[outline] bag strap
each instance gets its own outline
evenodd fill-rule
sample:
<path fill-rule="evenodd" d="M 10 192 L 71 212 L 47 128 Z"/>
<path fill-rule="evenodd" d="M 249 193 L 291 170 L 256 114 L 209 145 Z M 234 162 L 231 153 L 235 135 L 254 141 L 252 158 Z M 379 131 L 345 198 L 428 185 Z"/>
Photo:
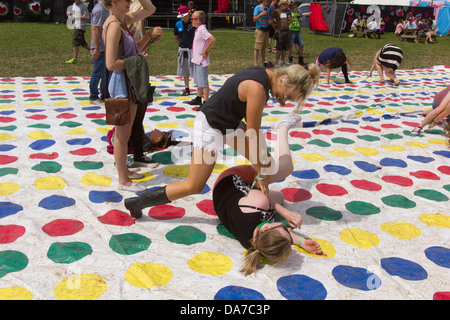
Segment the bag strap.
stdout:
<path fill-rule="evenodd" d="M 113 21 L 109 22 L 105 29 L 105 37 L 104 41 L 105 47 L 105 68 L 104 66 L 105 79 L 104 83 L 105 89 L 105 93 L 107 89 L 106 84 L 106 44 L 107 34 L 107 30 L 109 26 L 112 22 L 118 22 L 121 28 L 121 41 L 120 39 L 122 50 L 122 59 L 124 58 L 125 52 L 124 44 L 123 31 L 123 26 L 121 22 L 117 19 L 117 21 Z M 131 98 L 130 91 L 127 79 L 126 70 L 124 70 L 125 80 L 126 87 L 127 91 L 128 99 L 130 100 Z"/>

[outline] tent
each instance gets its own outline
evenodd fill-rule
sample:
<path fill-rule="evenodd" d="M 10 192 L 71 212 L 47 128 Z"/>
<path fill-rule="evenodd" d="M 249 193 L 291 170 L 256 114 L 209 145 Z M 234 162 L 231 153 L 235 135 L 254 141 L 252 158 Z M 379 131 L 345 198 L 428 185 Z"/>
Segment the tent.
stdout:
<path fill-rule="evenodd" d="M 391 5 L 400 6 L 409 6 L 411 1 L 409 0 L 396 0 L 395 2 L 391 0 L 353 0 L 355 1 L 350 1 L 350 4 L 365 5 L 388 5 L 393 6 Z"/>
<path fill-rule="evenodd" d="M 410 5 L 416 7 L 434 7 L 434 15 L 436 18 L 436 26 L 439 30 L 437 34 L 442 35 L 448 34 L 450 31 L 450 0 L 445 1 L 410 1 Z"/>

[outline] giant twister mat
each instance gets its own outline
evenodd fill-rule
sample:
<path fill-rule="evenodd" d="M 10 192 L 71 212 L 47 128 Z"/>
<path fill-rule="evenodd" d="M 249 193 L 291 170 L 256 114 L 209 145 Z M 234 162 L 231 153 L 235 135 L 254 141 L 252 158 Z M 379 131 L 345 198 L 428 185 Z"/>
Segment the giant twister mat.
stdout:
<path fill-rule="evenodd" d="M 219 221 L 212 206 L 211 188 L 219 174 L 228 167 L 246 163 L 245 159 L 226 146 L 207 185 L 201 193 L 161 206 L 145 209 L 143 218 L 134 221 L 123 207 L 123 199 L 135 195 L 119 189 L 112 155 L 107 152 L 107 133 L 112 128 L 104 123 L 104 108 L 90 104 L 88 97 L 89 77 L 0 78 L 0 299 L 152 299 L 156 300 L 203 299 L 207 300 L 242 299 L 292 300 L 297 299 L 450 299 L 450 149 L 441 124 L 414 137 L 410 132 L 422 119 L 421 113 L 431 107 L 434 95 L 450 84 L 450 67 L 438 66 L 429 69 L 399 71 L 401 86 L 395 87 L 391 81 L 379 85 L 378 77 L 368 78 L 368 72 L 351 72 L 352 84 L 322 83 L 309 98 L 303 112 L 302 126 L 290 130 L 290 142 L 295 170 L 288 178 L 272 185 L 271 189 L 283 191 L 288 209 L 299 211 L 304 219 L 303 227 L 296 232 L 317 240 L 326 253 L 326 257 L 309 254 L 296 247 L 287 264 L 278 266 L 265 260 L 257 273 L 245 278 L 240 271 L 244 250 Z M 150 82 L 157 87 L 154 103 L 149 104 L 144 122 L 147 133 L 154 128 L 172 132 L 181 144 L 150 154 L 160 165 L 157 169 L 139 171 L 146 176 L 138 181 L 151 188 L 186 178 L 189 166 L 190 140 L 196 111 L 186 103 L 192 97 L 181 97 L 183 80 L 173 76 L 151 77 Z M 269 129 L 273 123 L 293 111 L 292 103 L 282 108 L 271 98 L 265 109 L 262 122 L 269 148 L 274 149 L 277 134 Z M 209 75 L 212 92 L 217 91 L 230 75 Z"/>

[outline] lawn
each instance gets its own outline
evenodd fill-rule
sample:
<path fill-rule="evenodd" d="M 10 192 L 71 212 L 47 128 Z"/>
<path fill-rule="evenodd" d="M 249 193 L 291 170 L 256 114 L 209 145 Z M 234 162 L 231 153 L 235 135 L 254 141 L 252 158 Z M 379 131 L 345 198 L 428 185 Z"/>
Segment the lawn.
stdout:
<path fill-rule="evenodd" d="M 88 52 L 80 48 L 79 62 L 75 65 L 69 65 L 64 62 L 72 57 L 72 50 L 71 41 L 72 31 L 63 24 L 21 23 L 0 23 L 0 77 L 64 76 L 90 76 L 92 69 L 92 61 Z M 352 63 L 352 70 L 369 70 L 375 53 L 380 48 L 387 43 L 398 44 L 404 50 L 404 59 L 400 69 L 411 69 L 426 68 L 435 65 L 449 65 L 450 40 L 448 36 L 438 37 L 438 43 L 434 44 L 414 43 L 401 42 L 391 33 L 383 35 L 381 39 L 348 38 L 348 34 L 343 34 L 341 38 L 307 33 L 309 29 L 303 29 L 302 33 L 305 46 L 305 62 L 315 62 L 316 58 L 321 51 L 332 46 L 342 47 Z M 253 64 L 253 51 L 254 37 L 252 32 L 232 30 L 218 30 L 214 29 L 212 33 L 218 39 L 210 54 L 211 63 L 209 74 L 230 74 Z M 154 76 L 176 74 L 176 62 L 177 44 L 174 39 L 172 30 L 165 28 L 163 39 L 149 48 L 149 55 L 150 75 Z M 274 61 L 275 53 L 269 53 L 266 59 Z M 89 27 L 85 37 L 89 43 L 91 34 Z"/>

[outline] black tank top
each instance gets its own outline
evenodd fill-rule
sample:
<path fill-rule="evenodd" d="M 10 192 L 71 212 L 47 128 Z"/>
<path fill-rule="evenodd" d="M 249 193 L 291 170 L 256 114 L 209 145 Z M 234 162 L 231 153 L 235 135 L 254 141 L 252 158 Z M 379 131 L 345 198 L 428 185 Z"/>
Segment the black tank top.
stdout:
<path fill-rule="evenodd" d="M 238 96 L 238 87 L 240 83 L 245 80 L 253 80 L 261 83 L 264 87 L 266 94 L 266 103 L 269 98 L 269 78 L 264 66 L 254 66 L 242 70 L 230 77 L 218 91 L 214 94 L 201 106 L 201 110 L 205 115 L 209 125 L 213 128 L 220 130 L 224 135 L 227 129 L 235 129 L 241 120 L 246 117 L 246 102 L 242 102 Z"/>

